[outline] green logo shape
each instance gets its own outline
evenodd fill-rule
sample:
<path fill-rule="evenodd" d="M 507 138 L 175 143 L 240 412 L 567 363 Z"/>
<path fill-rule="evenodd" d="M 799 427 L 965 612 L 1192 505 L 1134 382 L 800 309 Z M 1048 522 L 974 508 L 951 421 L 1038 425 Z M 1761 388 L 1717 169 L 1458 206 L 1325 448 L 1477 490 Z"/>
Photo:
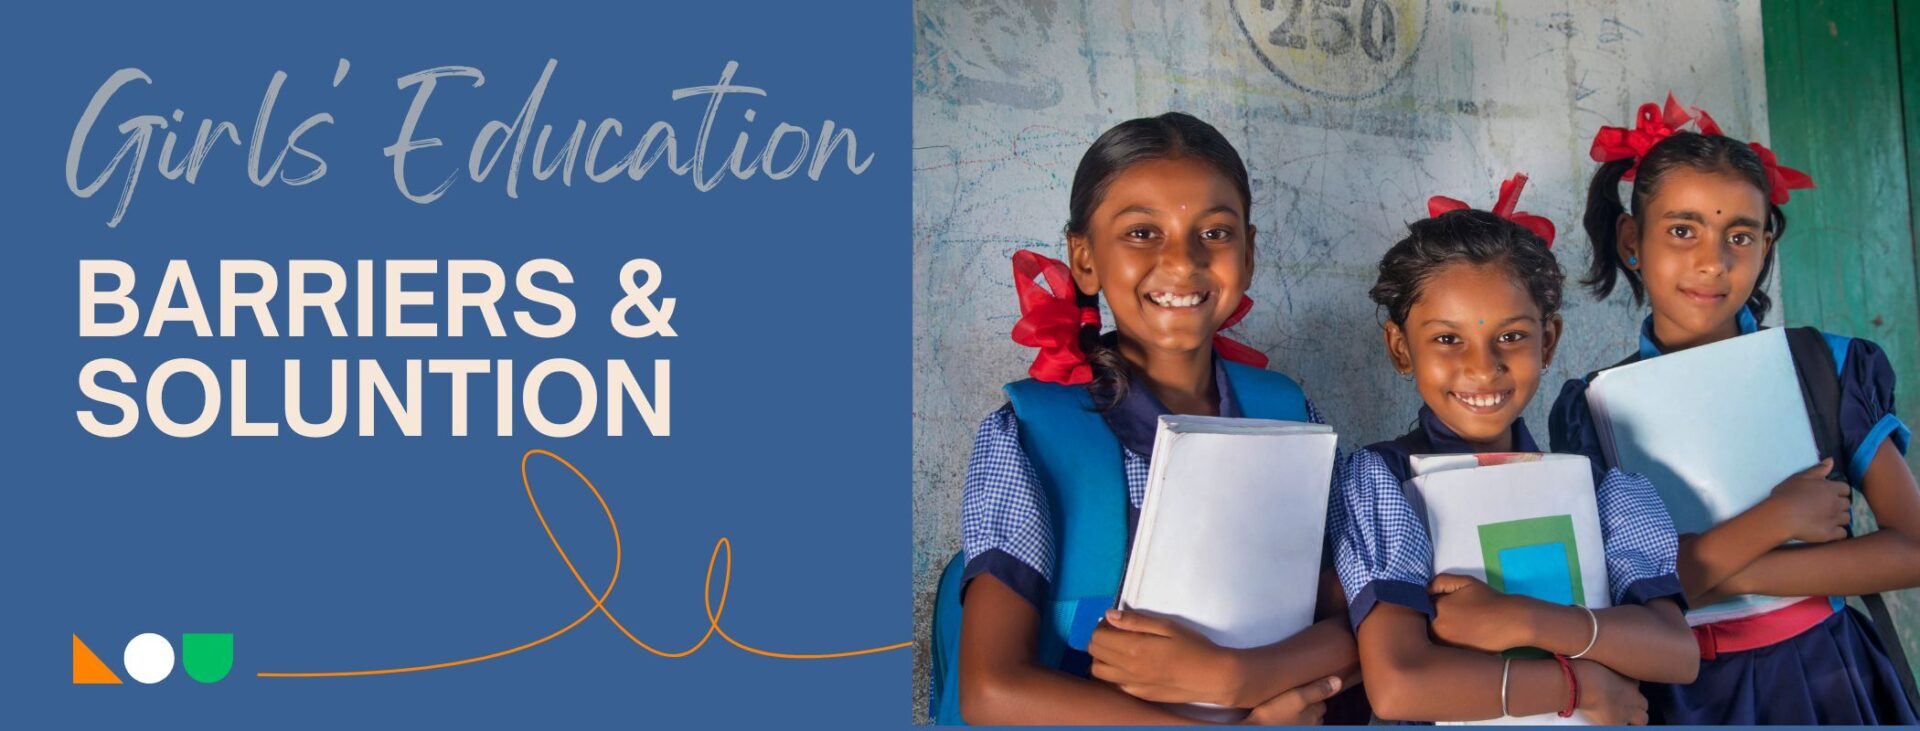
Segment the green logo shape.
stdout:
<path fill-rule="evenodd" d="M 1489 586 L 1503 593 L 1526 593 L 1545 600 L 1565 604 L 1585 604 L 1584 588 L 1571 518 L 1568 514 L 1481 525 L 1479 531 Z M 1541 585 L 1540 579 L 1550 579 L 1555 586 Z M 1560 565 L 1546 567 L 1547 559 Z"/>
<path fill-rule="evenodd" d="M 1509 594 L 1521 594 L 1559 604 L 1584 604 L 1584 588 L 1571 518 L 1568 514 L 1481 525 L 1478 529 L 1488 584 L 1497 591 Z M 1541 659 L 1551 657 L 1551 653 L 1535 648 L 1523 647 L 1507 650 L 1502 656 L 1515 659 Z"/>
<path fill-rule="evenodd" d="M 182 633 L 182 663 L 188 676 L 201 683 L 215 683 L 225 678 L 231 669 L 233 656 L 233 635 L 229 633 Z"/>

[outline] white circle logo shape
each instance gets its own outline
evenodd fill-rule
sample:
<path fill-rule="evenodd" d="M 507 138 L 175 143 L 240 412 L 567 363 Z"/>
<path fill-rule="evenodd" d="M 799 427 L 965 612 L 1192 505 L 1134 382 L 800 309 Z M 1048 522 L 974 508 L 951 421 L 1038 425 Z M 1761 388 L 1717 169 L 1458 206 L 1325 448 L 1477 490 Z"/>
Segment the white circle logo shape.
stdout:
<path fill-rule="evenodd" d="M 123 656 L 124 667 L 133 679 L 143 684 L 152 684 L 160 682 L 170 676 L 175 664 L 175 651 L 170 642 L 159 634 L 144 633 L 135 637 L 127 644 Z"/>

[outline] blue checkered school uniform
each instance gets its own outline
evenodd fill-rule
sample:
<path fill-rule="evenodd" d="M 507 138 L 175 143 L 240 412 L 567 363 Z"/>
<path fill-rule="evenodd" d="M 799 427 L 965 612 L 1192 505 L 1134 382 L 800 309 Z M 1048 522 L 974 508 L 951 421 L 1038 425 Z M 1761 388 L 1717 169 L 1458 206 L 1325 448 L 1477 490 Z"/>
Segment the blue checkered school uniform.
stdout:
<path fill-rule="evenodd" d="M 1811 724 L 1915 724 L 1917 715 L 1903 692 L 1896 669 L 1881 646 L 1869 620 L 1836 598 L 1834 615 L 1794 637 L 1767 647 L 1737 652 L 1718 652 L 1702 661 L 1697 679 L 1691 685 L 1643 684 L 1653 723 L 1694 725 Z M 1828 336 L 1840 380 L 1840 425 L 1847 480 L 1858 490 L 1872 458 L 1888 439 L 1904 454 L 1911 432 L 1894 413 L 1894 371 L 1883 351 L 1871 341 Z M 1587 379 L 1569 379 L 1552 409 L 1550 435 L 1554 450 L 1585 454 L 1597 464 L 1605 462 L 1596 427 L 1585 397 Z M 1641 327 L 1639 357 L 1646 360 L 1664 353 L 1653 334 L 1651 316 Z M 1751 312 L 1743 307 L 1737 319 L 1740 335 L 1761 329 Z"/>
<path fill-rule="evenodd" d="M 1422 406 L 1415 431 L 1400 439 L 1356 450 L 1337 469 L 1328 526 L 1335 567 L 1348 600 L 1349 621 L 1355 630 L 1383 601 L 1433 616 L 1434 609 L 1426 588 L 1433 577 L 1433 545 L 1421 515 L 1401 488 L 1411 475 L 1406 444 L 1424 441 L 1434 454 L 1464 454 L 1476 451 L 1427 408 Z M 1644 604 L 1661 597 L 1685 604 L 1676 570 L 1677 540 L 1670 518 L 1650 483 L 1640 475 L 1611 470 L 1596 473 L 1595 489 L 1611 598 L 1615 605 Z M 1539 452 L 1522 419 L 1512 423 L 1514 451 Z"/>

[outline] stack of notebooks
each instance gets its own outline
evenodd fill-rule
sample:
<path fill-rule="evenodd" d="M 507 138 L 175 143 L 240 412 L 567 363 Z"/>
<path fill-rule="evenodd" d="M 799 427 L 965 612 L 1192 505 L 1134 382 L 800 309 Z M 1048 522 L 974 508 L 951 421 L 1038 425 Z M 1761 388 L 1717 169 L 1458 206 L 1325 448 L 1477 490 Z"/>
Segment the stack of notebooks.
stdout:
<path fill-rule="evenodd" d="M 1818 463 L 1819 457 L 1801 388 L 1783 329 L 1774 328 L 1604 371 L 1593 379 L 1586 394 L 1607 458 L 1621 469 L 1645 475 L 1659 492 L 1679 533 L 1699 533 L 1760 503 L 1781 481 Z M 1793 603 L 1801 598 L 1745 595 L 1688 611 L 1688 623 L 1696 625 L 1759 614 Z"/>
<path fill-rule="evenodd" d="M 1434 574 L 1449 573 L 1476 577 L 1502 593 L 1524 595 L 1552 603 L 1600 608 L 1610 606 L 1603 540 L 1589 460 L 1577 455 L 1507 453 L 1415 456 L 1412 460 L 1414 477 L 1403 486 L 1411 503 L 1422 511 L 1434 546 Z M 1566 720 L 1550 714 L 1477 722 L 1486 725 L 1583 725 L 1591 722 L 1578 712 Z M 1516 657 L 1546 657 L 1545 652 L 1520 650 L 1509 653 Z"/>
<path fill-rule="evenodd" d="M 1191 416 L 1166 416 L 1161 419 L 1150 463 L 1149 480 L 1119 600 L 1121 608 L 1178 620 L 1220 646 L 1235 648 L 1260 647 L 1284 640 L 1313 623 L 1336 435 L 1328 426 L 1285 421 Z M 1244 716 L 1243 710 L 1183 704 L 1172 709 L 1201 720 L 1230 721 Z"/>

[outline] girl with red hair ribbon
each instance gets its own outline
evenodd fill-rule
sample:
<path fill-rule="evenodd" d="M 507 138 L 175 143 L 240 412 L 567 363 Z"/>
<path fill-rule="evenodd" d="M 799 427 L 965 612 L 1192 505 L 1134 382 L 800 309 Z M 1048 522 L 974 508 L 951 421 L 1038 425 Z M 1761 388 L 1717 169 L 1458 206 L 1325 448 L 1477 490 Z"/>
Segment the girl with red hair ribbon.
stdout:
<path fill-rule="evenodd" d="M 1516 210 L 1527 177 L 1517 174 L 1503 183 L 1492 211 L 1475 210 L 1462 201 L 1437 195 L 1428 201 L 1430 217 L 1408 225 L 1407 236 L 1387 249 L 1369 294 L 1382 313 L 1381 335 L 1390 361 L 1419 394 L 1422 404 L 1411 432 L 1355 450 L 1339 471 L 1330 505 L 1329 536 L 1364 666 L 1365 686 L 1375 712 L 1390 720 L 1541 722 L 1546 714 L 1599 724 L 1643 724 L 1648 704 L 1638 691 L 1641 681 L 1681 682 L 1692 678 L 1698 662 L 1680 610 L 1674 529 L 1655 491 L 1642 475 L 1596 469 L 1590 487 L 1604 550 L 1605 586 L 1587 586 L 1585 600 L 1501 584 L 1458 573 L 1435 573 L 1437 537 L 1423 507 L 1404 490 L 1418 455 L 1540 452 L 1521 415 L 1538 392 L 1561 338 L 1562 271 L 1551 250 L 1555 229 L 1548 219 Z"/>
<path fill-rule="evenodd" d="M 1267 723 L 1366 722 L 1362 694 L 1339 692 L 1357 679 L 1357 660 L 1339 596 L 1327 567 L 1320 586 L 1301 586 L 1300 591 L 1320 598 L 1319 623 L 1266 648 L 1222 648 L 1176 620 L 1111 610 L 1142 500 L 1159 416 L 1176 413 L 1325 422 L 1292 380 L 1266 369 L 1266 355 L 1222 333 L 1248 315 L 1255 240 L 1248 173 L 1238 153 L 1213 126 L 1181 113 L 1124 122 L 1103 134 L 1083 156 L 1071 186 L 1065 262 L 1020 250 L 1012 259 L 1021 312 L 1012 339 L 1038 350 L 1026 380 L 1007 385 L 1009 403 L 981 423 L 967 471 L 962 508 L 963 555 L 948 566 L 935 613 L 933 719 L 942 723 L 1104 723 L 1191 722 L 1157 704 L 1205 703 L 1245 710 L 1249 721 Z M 1113 330 L 1102 333 L 1101 299 L 1112 316 Z M 1275 475 L 1276 489 L 1286 489 L 1287 475 Z"/>
<path fill-rule="evenodd" d="M 1692 684 L 1645 684 L 1653 720 L 1671 724 L 1915 724 L 1909 670 L 1894 663 L 1873 622 L 1847 606 L 1842 597 L 1920 586 L 1920 492 L 1903 456 L 1910 432 L 1894 412 L 1894 370 L 1881 348 L 1870 341 L 1797 328 L 1789 334 L 1810 412 L 1833 411 L 1816 437 L 1825 461 L 1783 481 L 1760 504 L 1681 541 L 1678 563 L 1701 660 L 1699 676 Z M 1780 165 L 1768 147 L 1730 138 L 1706 112 L 1678 104 L 1670 94 L 1664 105 L 1642 105 L 1632 128 L 1602 127 L 1590 151 L 1600 166 L 1592 180 L 1583 224 L 1593 246 L 1585 283 L 1603 300 L 1624 280 L 1636 304 L 1649 304 L 1636 349 L 1621 365 L 1758 331 L 1772 303 L 1764 287 L 1787 223 L 1782 207 L 1792 191 L 1814 187 L 1808 174 Z M 1605 454 L 1585 396 L 1589 378 L 1568 380 L 1552 410 L 1552 446 L 1604 462 Z M 1881 529 L 1869 535 L 1850 536 L 1850 497 L 1858 491 L 1872 508 Z M 1751 593 L 1777 599 L 1733 608 L 1711 606 L 1728 597 Z M 1837 403 L 1806 395 L 1837 392 Z"/>

